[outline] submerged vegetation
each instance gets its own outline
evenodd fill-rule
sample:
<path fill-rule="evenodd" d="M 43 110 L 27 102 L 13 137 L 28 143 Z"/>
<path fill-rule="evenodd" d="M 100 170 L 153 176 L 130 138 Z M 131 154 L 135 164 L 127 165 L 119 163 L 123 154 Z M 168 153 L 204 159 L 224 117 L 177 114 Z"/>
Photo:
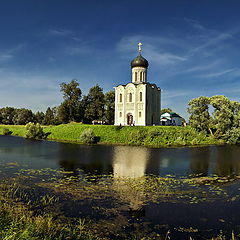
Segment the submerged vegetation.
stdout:
<path fill-rule="evenodd" d="M 123 127 L 106 125 L 89 125 L 77 123 L 72 123 L 68 124 L 63 124 L 56 126 L 44 126 L 44 132 L 49 134 L 47 139 L 54 140 L 74 142 L 78 142 L 81 143 L 80 137 L 83 132 L 87 130 L 93 132 L 100 144 L 112 144 L 135 145 L 139 145 L 156 147 L 175 146 L 192 146 L 196 145 L 219 144 L 224 143 L 224 141 L 220 139 L 216 139 L 201 132 L 198 132 L 194 129 L 190 127 L 180 127 L 168 126 L 170 127 L 162 126 L 133 127 L 127 126 Z M 24 137 L 26 134 L 26 130 L 24 126 L 8 125 L 8 129 L 16 136 L 20 136 Z M 0 131 L 1 133 L 6 126 L 4 125 L 0 125 Z"/>
<path fill-rule="evenodd" d="M 195 205 L 200 203 L 222 201 L 232 202 L 239 201 L 240 194 L 231 195 L 223 187 L 230 182 L 239 181 L 237 177 L 204 177 L 192 176 L 192 178 L 182 178 L 178 179 L 170 175 L 165 177 L 147 176 L 135 178 L 124 178 L 111 175 L 86 175 L 79 169 L 75 172 L 60 170 L 43 169 L 39 170 L 29 169 L 20 169 L 11 177 L 4 176 L 1 180 L 0 189 L 0 238 L 4 240 L 37 240 L 92 239 L 136 239 L 166 239 L 167 234 L 171 239 L 196 239 L 203 233 L 195 226 L 180 225 L 176 227 L 166 224 L 152 226 L 139 221 L 138 218 L 149 204 L 169 203 L 176 204 L 190 204 Z M 228 239 L 221 234 L 214 239 Z M 218 222 L 225 222 L 224 215 Z M 17 164 L 11 164 L 11 168 L 15 168 Z M 214 236 L 210 229 L 208 235 Z"/>

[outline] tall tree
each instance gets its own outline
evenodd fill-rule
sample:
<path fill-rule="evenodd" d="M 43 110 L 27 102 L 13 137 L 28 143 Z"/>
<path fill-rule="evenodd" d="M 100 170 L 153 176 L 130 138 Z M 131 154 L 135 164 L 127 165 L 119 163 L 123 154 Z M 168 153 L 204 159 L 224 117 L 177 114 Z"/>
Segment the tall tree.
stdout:
<path fill-rule="evenodd" d="M 86 105 L 85 113 L 84 115 L 87 122 L 91 122 L 93 120 L 102 120 L 104 113 L 104 98 L 103 89 L 98 85 L 95 86 L 91 88 L 90 87 L 89 93 L 87 96 L 86 101 L 87 107 Z"/>
<path fill-rule="evenodd" d="M 65 102 L 61 103 L 57 110 L 57 119 L 59 119 L 59 122 L 62 123 L 68 123 L 70 121 L 70 117 L 69 108 L 67 102 L 63 101 Z"/>
<path fill-rule="evenodd" d="M 233 106 L 230 100 L 226 97 L 222 95 L 218 95 L 210 98 L 210 102 L 214 108 L 213 117 L 213 123 L 214 127 L 216 130 L 214 134 L 214 135 L 219 137 L 226 133 L 228 130 L 232 128 L 234 116 Z"/>
<path fill-rule="evenodd" d="M 201 131 L 210 132 L 212 135 L 211 126 L 211 119 L 208 109 L 209 111 L 210 98 L 202 96 L 191 100 L 190 101 L 188 104 L 189 105 L 188 112 L 190 113 L 189 122 L 192 127 L 199 131 Z"/>
<path fill-rule="evenodd" d="M 52 109 L 49 107 L 48 107 L 45 114 L 44 118 L 42 122 L 44 125 L 54 125 L 55 123 L 54 115 Z"/>
<path fill-rule="evenodd" d="M 82 116 L 80 116 L 81 101 L 80 103 L 82 93 L 80 88 L 79 87 L 79 83 L 75 79 L 68 83 L 68 84 L 63 82 L 63 83 L 60 84 L 61 92 L 63 93 L 64 103 L 63 101 L 64 107 L 64 108 L 62 107 L 58 110 L 62 111 L 63 109 L 65 114 L 67 112 L 68 112 L 68 121 L 79 121 L 79 119 L 83 117 Z M 65 111 L 66 109 L 65 108 L 68 108 L 68 110 L 69 111 Z"/>
<path fill-rule="evenodd" d="M 42 124 L 45 116 L 46 115 L 42 112 L 38 112 L 40 111 L 36 112 L 34 115 L 34 118 L 36 123 Z"/>
<path fill-rule="evenodd" d="M 231 101 L 231 105 L 233 110 L 233 127 L 238 128 L 240 127 L 240 103 L 236 101 Z"/>
<path fill-rule="evenodd" d="M 115 106 L 115 93 L 114 91 L 110 91 L 106 93 L 105 94 L 105 117 L 109 124 L 113 124 L 114 122 Z"/>

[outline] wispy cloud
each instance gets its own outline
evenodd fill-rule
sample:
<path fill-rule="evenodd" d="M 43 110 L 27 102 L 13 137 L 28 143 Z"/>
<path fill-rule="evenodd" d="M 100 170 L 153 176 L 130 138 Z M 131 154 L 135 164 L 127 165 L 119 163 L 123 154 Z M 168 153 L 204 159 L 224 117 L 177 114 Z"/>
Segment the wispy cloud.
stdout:
<path fill-rule="evenodd" d="M 188 68 L 184 69 L 181 73 L 195 73 L 199 72 L 208 71 L 218 66 L 222 63 L 222 60 L 218 59 L 209 63 L 202 63 L 200 64 L 194 63 Z"/>
<path fill-rule="evenodd" d="M 66 29 L 50 29 L 49 32 L 50 35 L 57 36 L 70 36 L 74 35 L 74 32 L 70 30 Z"/>
<path fill-rule="evenodd" d="M 48 35 L 55 37 L 65 38 L 70 39 L 76 42 L 80 42 L 83 41 L 82 34 L 79 32 L 67 29 L 50 29 L 47 34 Z"/>
<path fill-rule="evenodd" d="M 75 55 L 76 56 L 87 55 L 94 51 L 94 49 L 89 46 L 85 44 L 80 44 L 76 46 L 66 46 L 64 50 L 65 54 L 73 56 Z"/>
<path fill-rule="evenodd" d="M 171 90 L 164 90 L 162 91 L 162 95 L 165 97 L 163 98 L 170 99 L 186 96 L 194 94 L 193 93 L 193 91 L 191 90 L 184 90 L 186 89 L 179 90 L 175 90 L 169 89 Z M 173 101 L 175 101 L 174 99 Z"/>
<path fill-rule="evenodd" d="M 0 97 L 1 107 L 6 106 L 12 106 L 22 108 L 29 108 L 35 111 L 40 110 L 45 111 L 48 106 L 52 107 L 58 105 L 61 101 L 61 95 L 59 90 L 59 86 L 58 79 L 52 76 L 32 74 L 30 73 L 26 74 L 18 72 L 18 73 L 14 72 L 10 73 L 6 71 L 2 71 L 4 72 L 0 72 L 0 80 L 2 84 L 2 88 L 0 90 Z M 1 80 L 4 79 L 4 81 Z"/>
<path fill-rule="evenodd" d="M 171 47 L 168 46 L 174 46 L 175 49 L 176 45 L 176 41 L 171 40 L 171 39 L 160 37 L 152 37 L 140 35 L 135 35 L 137 36 L 130 36 L 122 38 L 117 44 L 117 48 L 118 52 L 120 52 L 125 56 L 123 57 L 128 57 L 133 56 L 133 52 L 135 56 L 136 54 L 137 48 L 137 44 L 138 42 L 142 42 L 144 43 L 143 48 L 143 55 L 147 57 L 152 60 L 151 61 L 152 63 L 156 63 L 162 65 L 175 64 L 179 62 L 186 61 L 187 59 L 184 55 L 180 55 L 176 53 L 172 50 L 173 51 L 167 50 Z M 133 47 L 136 46 L 136 48 Z"/>
<path fill-rule="evenodd" d="M 220 43 L 231 38 L 232 38 L 232 36 L 231 34 L 226 32 L 227 33 L 220 33 L 214 36 L 205 36 L 205 38 L 202 43 L 195 47 L 190 50 L 189 53 L 190 56 L 200 52 L 204 52 L 202 51 L 210 48 L 213 47 L 215 47 L 216 50 L 216 48 Z M 208 55 L 212 52 L 207 52 L 207 56 Z"/>
<path fill-rule="evenodd" d="M 198 30 L 204 31 L 203 30 L 205 31 L 207 29 L 201 24 L 200 23 L 200 22 L 196 20 L 188 18 L 184 18 L 185 22 L 186 22 L 194 28 Z"/>
<path fill-rule="evenodd" d="M 214 78 L 219 77 L 225 75 L 226 75 L 235 71 L 236 71 L 236 68 L 230 68 L 232 69 L 227 69 L 222 71 L 216 72 L 211 72 L 207 74 L 206 74 L 199 77 L 206 78 Z"/>
<path fill-rule="evenodd" d="M 13 54 L 4 53 L 0 53 L 0 62 L 3 62 L 12 58 L 13 56 Z"/>
<path fill-rule="evenodd" d="M 6 49 L 2 49 L 2 51 L 0 48 L 0 62 L 4 62 L 9 60 L 13 58 L 14 58 L 14 57 L 18 52 L 24 48 L 25 44 L 18 44 L 18 45 L 11 48 Z"/>

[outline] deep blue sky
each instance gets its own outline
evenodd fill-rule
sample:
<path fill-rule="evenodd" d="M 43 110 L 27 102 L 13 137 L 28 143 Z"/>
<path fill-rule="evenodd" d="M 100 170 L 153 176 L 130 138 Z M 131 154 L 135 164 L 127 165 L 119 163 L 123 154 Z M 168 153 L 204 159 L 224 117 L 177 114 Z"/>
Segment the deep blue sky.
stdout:
<path fill-rule="evenodd" d="M 140 40 L 143 44 L 143 56 L 150 62 L 148 78 L 149 82 L 157 84 L 162 90 L 162 108 L 169 107 L 186 117 L 187 102 L 191 99 L 202 95 L 209 96 L 220 94 L 227 95 L 230 99 L 239 101 L 240 89 L 240 0 L 226 0 L 150 0 L 146 1 L 124 0 L 44 0 L 1 0 L 0 8 L 0 107 L 9 106 L 30 108 L 35 111 L 40 110 L 45 111 L 48 106 L 52 107 L 60 104 L 62 96 L 59 90 L 59 83 L 77 79 L 84 94 L 88 92 L 89 88 L 98 83 L 106 91 L 112 90 L 114 86 L 131 81 L 130 61 L 137 55 L 137 44 Z"/>

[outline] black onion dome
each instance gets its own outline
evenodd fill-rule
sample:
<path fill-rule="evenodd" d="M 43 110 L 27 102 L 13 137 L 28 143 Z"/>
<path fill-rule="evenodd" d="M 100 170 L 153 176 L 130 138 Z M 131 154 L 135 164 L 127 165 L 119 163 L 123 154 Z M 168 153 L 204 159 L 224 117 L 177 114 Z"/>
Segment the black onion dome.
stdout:
<path fill-rule="evenodd" d="M 143 67 L 148 68 L 149 64 L 147 60 L 139 54 L 138 56 L 131 61 L 131 68 L 136 67 Z"/>

